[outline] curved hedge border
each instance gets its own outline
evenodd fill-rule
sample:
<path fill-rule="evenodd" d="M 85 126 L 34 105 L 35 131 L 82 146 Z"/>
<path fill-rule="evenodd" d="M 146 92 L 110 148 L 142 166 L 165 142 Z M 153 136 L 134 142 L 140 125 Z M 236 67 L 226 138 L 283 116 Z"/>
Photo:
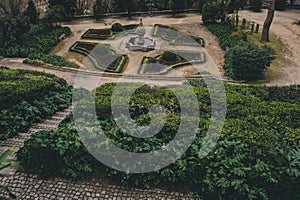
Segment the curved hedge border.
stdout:
<path fill-rule="evenodd" d="M 168 34 L 168 30 L 175 31 L 177 32 L 178 30 L 174 28 L 164 25 L 159 24 L 155 24 L 154 27 L 154 29 L 152 35 L 155 37 L 160 37 L 164 40 L 169 42 L 170 45 L 187 46 L 198 46 L 199 43 L 202 47 L 205 47 L 205 42 L 203 38 L 201 38 L 193 36 L 186 36 L 181 34 L 176 37 L 172 37 Z M 181 41 L 182 40 L 184 41 Z"/>
<path fill-rule="evenodd" d="M 88 58 L 92 63 L 95 68 L 108 72 L 119 73 L 121 73 L 126 65 L 129 59 L 127 55 L 123 54 L 124 55 L 117 54 L 111 49 L 109 45 L 87 42 L 77 42 L 70 47 L 70 51 L 72 51 L 87 56 Z M 101 50 L 107 51 L 107 54 L 105 55 L 96 52 L 94 51 Z M 105 49 L 100 49 L 100 48 L 104 48 Z M 109 63 L 104 63 L 107 62 Z"/>
<path fill-rule="evenodd" d="M 100 29 L 90 29 L 85 32 L 81 37 L 83 39 L 94 39 L 103 40 L 110 39 L 114 39 L 114 36 L 121 34 L 125 35 L 131 33 L 135 32 L 134 31 L 138 26 L 138 24 L 131 24 L 123 26 L 123 31 L 119 32 L 114 32 L 110 29 L 112 28 Z"/>
<path fill-rule="evenodd" d="M 177 61 L 176 59 L 175 63 L 170 63 L 166 61 L 162 60 L 162 55 L 158 55 L 158 56 L 154 58 L 150 57 L 144 57 L 141 63 L 140 67 L 138 71 L 139 74 L 160 75 L 165 74 L 172 70 L 173 69 L 184 66 L 193 64 L 197 64 L 205 62 L 206 59 L 205 54 L 204 52 L 200 52 L 182 51 L 174 51 L 175 54 L 177 54 Z M 150 63 L 151 64 L 152 63 L 154 62 L 159 65 L 166 67 L 158 72 L 153 72 L 147 73 L 147 67 L 151 67 Z M 180 54 L 184 54 L 185 53 L 189 54 L 190 53 L 195 54 L 195 53 L 199 54 L 199 59 L 191 60 L 188 61 L 181 57 Z"/>

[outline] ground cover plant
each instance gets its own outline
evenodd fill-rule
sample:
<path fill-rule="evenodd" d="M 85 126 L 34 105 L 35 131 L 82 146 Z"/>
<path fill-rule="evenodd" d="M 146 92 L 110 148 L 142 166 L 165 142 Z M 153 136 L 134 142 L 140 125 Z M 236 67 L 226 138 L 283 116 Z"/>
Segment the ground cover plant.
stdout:
<path fill-rule="evenodd" d="M 121 73 L 125 67 L 128 61 L 128 56 L 124 54 L 123 55 L 117 54 L 109 47 L 111 46 L 96 43 L 86 42 L 76 42 L 75 44 L 70 47 L 70 51 L 76 52 L 86 56 L 91 62 L 94 67 L 101 70 L 108 72 Z"/>
<path fill-rule="evenodd" d="M 52 49 L 54 47 L 60 42 L 60 36 L 64 34 L 67 36 L 71 34 L 71 30 L 67 27 L 54 27 L 50 29 L 40 25 L 33 25 L 29 31 L 24 33 L 20 37 L 22 38 L 22 42 L 17 41 L 13 43 L 8 46 L 3 46 L 0 50 L 0 55 L 7 57 L 17 57 L 28 58 L 31 60 L 39 60 L 51 64 L 59 66 L 65 66 L 74 68 L 77 67 L 67 61 L 62 57 L 54 55 L 47 55 Z"/>
<path fill-rule="evenodd" d="M 43 119 L 69 106 L 71 99 L 71 94 L 72 90 L 64 80 L 52 75 L 40 72 L 24 70 L 12 70 L 4 67 L 0 67 L 0 139 L 5 139 L 13 136 L 17 133 L 26 131 L 30 126 L 30 125 Z"/>
<path fill-rule="evenodd" d="M 185 154 L 178 160 L 169 166 L 160 170 L 148 173 L 138 174 L 130 174 L 111 169 L 96 161 L 87 152 L 80 139 L 74 126 L 74 121 L 69 117 L 61 124 L 59 129 L 35 134 L 18 153 L 18 158 L 26 168 L 42 175 L 55 176 L 61 176 L 75 180 L 84 179 L 100 170 L 110 179 L 127 186 L 144 187 L 164 187 L 171 188 L 176 185 L 197 192 L 201 199 L 299 199 L 300 173 L 300 126 L 299 121 L 300 113 L 300 86 L 280 87 L 273 87 L 226 85 L 228 112 L 220 140 L 212 152 L 201 160 L 198 155 L 203 143 L 203 137 L 206 133 L 210 119 L 211 104 L 209 93 L 204 81 L 190 80 L 199 102 L 200 113 L 198 133 L 193 143 Z M 105 135 L 117 146 L 132 152 L 148 152 L 161 148 L 173 139 L 179 129 L 181 110 L 178 100 L 173 92 L 167 88 L 158 88 L 145 85 L 136 90 L 129 102 L 129 111 L 132 118 L 140 125 L 148 125 L 150 118 L 148 111 L 153 105 L 159 104 L 164 107 L 167 115 L 165 125 L 161 131 L 153 137 L 145 139 L 139 139 L 131 136 L 122 131 L 116 124 L 111 111 L 111 97 L 116 84 L 112 83 L 103 85 L 95 90 L 96 98 L 95 102 L 97 117 Z M 87 132 L 87 140 L 98 141 L 98 133 L 93 129 L 78 126 Z M 89 107 L 93 104 L 83 99 L 75 110 Z M 121 92 L 128 93 L 135 84 L 125 84 Z M 122 94 L 114 106 L 123 106 Z M 88 145 L 97 148 L 105 144 L 96 142 Z M 81 112 L 82 120 L 90 115 Z M 178 88 L 178 92 L 185 93 L 185 88 Z M 51 153 L 47 160 L 38 158 L 45 158 L 44 155 Z M 183 101 L 189 101 L 188 97 Z M 48 163 L 54 163 L 54 167 Z M 186 132 L 191 131 L 185 128 Z"/>
<path fill-rule="evenodd" d="M 160 37 L 165 40 L 169 42 L 170 45 L 192 46 L 196 46 L 200 44 L 203 48 L 205 45 L 205 43 L 203 38 L 200 38 L 192 36 L 187 36 L 180 33 L 176 29 L 169 26 L 159 24 L 155 24 L 154 26 L 154 30 L 152 34 L 155 37 Z"/>
<path fill-rule="evenodd" d="M 187 65 L 206 62 L 205 61 L 205 53 L 201 52 L 185 51 L 166 51 L 164 53 L 153 58 L 151 57 L 144 57 L 141 64 L 139 71 L 139 74 L 164 74 L 175 68 L 180 67 Z"/>
<path fill-rule="evenodd" d="M 131 32 L 137 28 L 139 24 L 135 24 L 123 25 L 119 23 L 115 23 L 110 27 L 112 28 L 100 29 L 90 29 L 85 32 L 82 36 L 81 38 L 84 39 L 96 39 L 103 40 L 110 39 L 115 35 L 122 33 L 123 34 L 127 34 Z"/>

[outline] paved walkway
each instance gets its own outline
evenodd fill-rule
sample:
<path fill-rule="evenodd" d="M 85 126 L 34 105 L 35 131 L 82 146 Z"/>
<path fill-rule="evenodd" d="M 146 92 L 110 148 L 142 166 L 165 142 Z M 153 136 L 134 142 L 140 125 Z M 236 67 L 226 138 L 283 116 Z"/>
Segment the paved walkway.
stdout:
<path fill-rule="evenodd" d="M 113 200 L 141 200 L 145 199 L 150 200 L 188 200 L 193 199 L 193 193 L 185 194 L 176 192 L 172 192 L 156 189 L 147 190 L 135 189 L 129 189 L 118 186 L 104 184 L 98 181 L 94 181 L 79 183 L 73 183 L 69 181 L 61 179 L 54 179 L 44 180 L 35 175 L 19 172 L 14 168 L 7 168 L 7 169 L 0 171 L 0 185 L 8 187 L 19 199 L 42 200 L 46 199 L 65 200 L 81 199 L 96 200 L 104 200 L 108 199 Z M 41 123 L 35 124 L 25 133 L 20 133 L 13 138 L 8 139 L 4 141 L 0 141 L 0 152 L 3 152 L 13 146 L 16 147 L 15 153 L 8 159 L 12 160 L 16 160 L 16 152 L 23 146 L 25 141 L 30 138 L 31 135 L 39 131 L 52 129 L 57 127 L 62 120 L 72 111 L 72 106 L 62 111 L 57 113 L 52 117 L 45 120 Z M 5 196 L 5 194 L 0 192 L 0 197 Z"/>

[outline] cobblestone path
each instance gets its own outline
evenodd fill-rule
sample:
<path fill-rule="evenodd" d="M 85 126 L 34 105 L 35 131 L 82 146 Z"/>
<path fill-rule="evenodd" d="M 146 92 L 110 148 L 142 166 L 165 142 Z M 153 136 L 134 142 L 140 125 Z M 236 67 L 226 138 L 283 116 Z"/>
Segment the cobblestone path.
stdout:
<path fill-rule="evenodd" d="M 35 175 L 19 172 L 14 168 L 9 168 L 4 170 L 0 171 L 0 185 L 8 187 L 20 200 L 24 199 L 37 200 L 46 200 L 50 199 L 61 200 L 71 200 L 75 199 L 82 200 L 147 200 L 192 200 L 194 195 L 190 193 L 186 194 L 176 192 L 172 192 L 156 189 L 147 190 L 135 189 L 129 189 L 119 186 L 104 184 L 98 181 L 85 182 L 81 183 L 73 183 L 69 181 L 61 179 L 54 179 L 44 180 Z M 13 146 L 16 146 L 15 153 L 8 158 L 16 161 L 16 152 L 23 146 L 25 141 L 30 138 L 31 135 L 39 131 L 52 129 L 57 127 L 62 120 L 71 112 L 72 107 L 70 107 L 65 110 L 57 113 L 52 117 L 47 119 L 40 123 L 34 125 L 25 133 L 20 133 L 16 136 L 5 141 L 0 141 L 0 153 L 3 152 Z M 0 192 L 0 198 L 6 194 Z"/>

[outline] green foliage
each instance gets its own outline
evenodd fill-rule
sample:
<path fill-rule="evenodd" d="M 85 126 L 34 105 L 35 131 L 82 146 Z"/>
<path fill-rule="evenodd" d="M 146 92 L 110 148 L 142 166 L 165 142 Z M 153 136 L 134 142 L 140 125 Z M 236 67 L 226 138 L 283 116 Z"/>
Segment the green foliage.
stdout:
<path fill-rule="evenodd" d="M 63 127 L 56 130 L 48 131 L 42 131 L 37 133 L 30 139 L 26 141 L 23 148 L 18 153 L 18 159 L 23 165 L 25 169 L 36 172 L 43 177 L 61 176 L 66 177 L 72 180 L 77 181 L 85 179 L 94 171 L 93 168 L 94 158 L 90 155 L 88 153 L 81 141 L 80 137 L 76 133 L 74 122 L 71 123 L 68 116 L 67 121 L 63 121 L 64 125 Z"/>
<path fill-rule="evenodd" d="M 114 23 L 111 27 L 111 31 L 118 33 L 124 31 L 124 29 L 122 25 L 123 24 L 118 23 Z"/>
<path fill-rule="evenodd" d="M 49 0 L 49 4 L 50 10 L 54 7 L 58 6 L 62 6 L 65 11 L 66 15 L 66 16 L 65 20 L 69 20 L 74 16 L 76 8 L 76 2 L 77 4 L 76 0 L 63 0 L 65 1 L 57 0 Z"/>
<path fill-rule="evenodd" d="M 270 65 L 272 58 L 270 53 L 270 49 L 265 46 L 263 47 L 259 47 L 252 43 L 248 42 L 244 42 L 235 46 L 227 51 L 225 57 L 225 61 L 224 68 L 226 72 L 226 75 L 236 80 L 242 80 L 251 81 L 263 78 L 265 69 Z"/>
<path fill-rule="evenodd" d="M 73 64 L 72 64 L 69 62 L 64 58 L 60 56 L 54 55 L 49 55 L 40 53 L 38 54 L 31 54 L 27 57 L 32 60 L 36 60 L 43 61 L 45 63 L 51 64 L 57 66 L 63 67 L 78 68 L 78 67 Z"/>
<path fill-rule="evenodd" d="M 15 148 L 12 148 L 7 150 L 0 155 L 0 170 L 2 170 L 9 167 L 13 167 L 17 168 L 22 169 L 22 167 L 19 163 L 14 161 L 8 160 L 8 157 L 14 153 Z M 6 193 L 8 195 L 9 199 L 5 198 L 1 196 L 0 199 L 3 200 L 15 200 L 17 199 L 15 195 L 6 187 L 2 186 L 0 186 L 0 191 Z"/>
<path fill-rule="evenodd" d="M 52 115 L 56 112 L 65 108 L 70 104 L 71 94 L 70 96 L 71 89 L 64 80 L 52 75 L 39 72 L 24 70 L 12 70 L 5 68 L 0 68 L 0 134 L 0 139 L 5 139 L 14 135 L 20 131 L 26 131 L 32 123 L 38 122 L 42 119 L 50 115 Z"/>
<path fill-rule="evenodd" d="M 207 24 L 206 26 L 209 30 L 210 31 L 219 38 L 219 41 L 221 48 L 225 50 L 227 46 L 229 48 L 234 46 L 239 43 L 243 39 L 238 35 L 233 35 L 233 29 L 230 24 L 224 23 L 220 23 L 222 24 Z"/>
<path fill-rule="evenodd" d="M 262 0 L 250 0 L 250 4 L 252 11 L 256 12 L 260 12 L 262 8 L 262 2 L 263 4 Z"/>
<path fill-rule="evenodd" d="M 31 24 L 36 24 L 38 20 L 38 13 L 35 6 L 34 2 L 31 0 L 28 2 L 28 6 L 25 12 L 25 15 L 28 16 Z"/>
<path fill-rule="evenodd" d="M 167 51 L 163 53 L 162 58 L 164 60 L 168 62 L 172 62 L 176 61 L 177 57 L 177 56 L 174 52 L 168 51 Z"/>
<path fill-rule="evenodd" d="M 95 43 L 85 42 L 76 42 L 75 44 L 70 47 L 70 51 L 72 51 L 87 56 L 90 61 L 95 68 L 105 71 L 110 72 L 118 73 L 122 72 L 122 71 L 127 63 L 128 59 L 128 56 L 124 54 L 125 55 L 118 54 L 113 50 L 111 49 L 109 45 L 104 45 Z"/>
<path fill-rule="evenodd" d="M 197 135 L 193 143 L 184 155 L 170 166 L 157 171 L 140 174 L 129 174 L 117 171 L 95 162 L 83 147 L 76 132 L 72 118 L 68 117 L 61 124 L 58 130 L 38 133 L 26 143 L 19 153 L 19 158 L 27 169 L 32 169 L 40 174 L 46 173 L 50 176 L 57 175 L 64 176 L 72 179 L 85 178 L 97 169 L 104 171 L 106 176 L 127 186 L 148 187 L 166 187 L 171 188 L 175 185 L 183 186 L 199 193 L 202 199 L 286 199 L 291 198 L 295 199 L 299 198 L 300 156 L 299 144 L 300 140 L 300 86 L 278 87 L 245 86 L 239 85 L 225 85 L 227 92 L 227 104 L 228 112 L 224 128 L 217 146 L 205 158 L 200 159 L 198 155 L 203 144 L 203 138 L 206 134 L 210 121 L 211 104 L 208 90 L 204 81 L 190 81 L 198 98 L 201 114 Z M 172 91 L 166 88 L 155 88 L 145 85 L 136 90 L 129 102 L 129 111 L 132 118 L 141 126 L 147 125 L 150 119 L 148 111 L 153 105 L 162 105 L 167 113 L 166 122 L 162 130 L 152 138 L 142 139 L 132 137 L 116 126 L 111 114 L 111 97 L 116 84 L 112 83 L 103 85 L 95 90 L 96 100 L 95 104 L 99 122 L 104 134 L 116 145 L 121 148 L 133 152 L 147 152 L 158 149 L 167 144 L 173 139 L 178 130 L 181 117 L 181 109 L 178 100 Z M 92 129 L 86 129 L 88 138 L 96 143 L 90 144 L 89 148 L 98 147 L 103 144 L 96 139 L 97 131 Z M 134 84 L 123 84 L 122 93 L 128 93 Z M 122 95 L 118 95 L 120 98 L 114 106 L 124 106 Z M 85 101 L 81 101 L 77 108 L 89 106 Z M 46 159 L 46 154 L 55 156 L 50 158 L 52 162 Z M 180 88 L 178 92 L 185 93 L 185 88 Z M 89 113 L 82 113 L 82 117 L 87 117 Z M 147 127 L 139 127 L 137 132 Z M 188 98 L 183 100 L 188 102 Z"/>
<path fill-rule="evenodd" d="M 213 2 L 211 3 L 206 3 L 203 8 L 202 13 L 202 19 L 205 25 L 206 24 L 215 23 L 225 18 L 225 13 L 223 7 L 223 5 L 218 2 Z"/>

